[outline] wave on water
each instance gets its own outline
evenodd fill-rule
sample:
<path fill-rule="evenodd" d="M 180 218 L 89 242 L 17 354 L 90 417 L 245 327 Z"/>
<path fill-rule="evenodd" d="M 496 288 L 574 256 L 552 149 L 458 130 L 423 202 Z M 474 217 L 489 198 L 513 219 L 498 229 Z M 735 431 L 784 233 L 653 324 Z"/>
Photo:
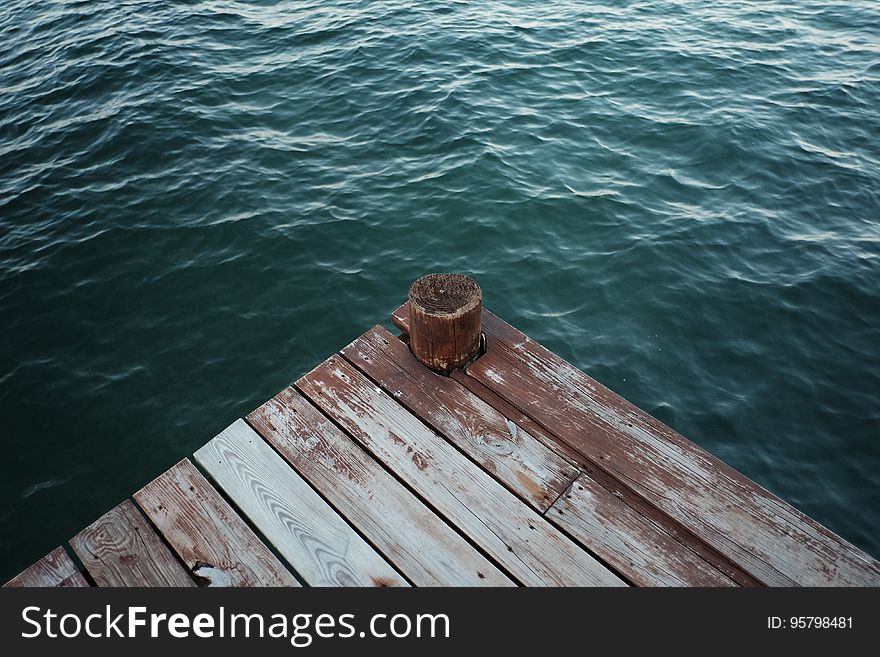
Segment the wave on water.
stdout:
<path fill-rule="evenodd" d="M 7 457 L 0 468 L 0 564 L 10 574 L 42 554 L 376 322 L 384 322 L 417 276 L 435 270 L 466 271 L 481 281 L 488 307 L 578 366 L 872 554 L 880 556 L 880 301 L 880 7 L 874 0 L 779 2 L 524 2 L 211 1 L 7 0 L 0 9 L 0 402 Z"/>

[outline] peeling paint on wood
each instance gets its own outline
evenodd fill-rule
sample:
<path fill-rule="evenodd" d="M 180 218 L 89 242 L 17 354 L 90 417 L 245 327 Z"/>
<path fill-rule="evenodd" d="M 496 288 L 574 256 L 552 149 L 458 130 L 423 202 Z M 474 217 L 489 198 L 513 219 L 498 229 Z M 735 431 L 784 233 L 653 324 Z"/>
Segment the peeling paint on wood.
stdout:
<path fill-rule="evenodd" d="M 306 480 L 323 493 L 330 502 L 417 586 L 510 586 L 514 583 L 396 479 L 359 445 L 292 388 L 287 388 L 248 416 L 248 420 Z"/>
<path fill-rule="evenodd" d="M 580 473 L 576 466 L 524 431 L 520 431 L 512 421 L 451 378 L 434 373 L 420 364 L 403 344 L 378 325 L 343 349 L 342 353 L 349 361 L 388 391 L 399 391 L 393 396 L 411 412 L 464 452 L 524 500 L 541 512 L 545 511 Z"/>
<path fill-rule="evenodd" d="M 528 416 L 474 378 L 468 376 L 463 372 L 456 372 L 451 376 L 462 385 L 506 415 L 516 418 L 517 423 L 547 446 L 578 465 L 585 474 L 604 488 L 611 490 L 631 508 L 710 564 L 739 585 L 753 587 L 762 584 L 729 559 L 707 544 L 697 535 L 630 488 L 600 468 Z"/>
<path fill-rule="evenodd" d="M 564 529 L 582 544 L 609 563 L 637 586 L 734 586 L 735 582 L 723 574 L 649 520 L 624 503 L 616 492 L 607 490 L 583 474 L 549 510 L 547 517 Z"/>
<path fill-rule="evenodd" d="M 443 515 L 482 548 L 520 582 L 527 585 L 588 585 L 621 586 L 624 582 L 565 536 L 548 521 L 407 411 L 391 396 L 377 390 L 373 384 L 344 360 L 333 357 L 297 382 L 297 387 L 302 391 Z M 410 455 L 415 452 L 421 455 L 426 465 L 425 469 L 414 466 Z"/>
<path fill-rule="evenodd" d="M 190 570 L 198 584 L 209 586 L 300 586 L 298 582 L 188 459 L 184 459 L 135 494 L 134 498 Z"/>

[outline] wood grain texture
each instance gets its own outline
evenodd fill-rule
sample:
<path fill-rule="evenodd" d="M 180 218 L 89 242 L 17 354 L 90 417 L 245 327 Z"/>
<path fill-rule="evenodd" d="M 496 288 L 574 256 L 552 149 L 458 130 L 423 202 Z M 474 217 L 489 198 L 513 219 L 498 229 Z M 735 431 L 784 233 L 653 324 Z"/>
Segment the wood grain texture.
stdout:
<path fill-rule="evenodd" d="M 630 581 L 639 586 L 735 586 L 735 582 L 723 574 L 648 519 L 638 513 L 612 492 L 606 489 L 584 474 L 556 501 L 547 514 L 554 522 L 608 563 L 612 565 Z"/>
<path fill-rule="evenodd" d="M 520 582 L 527 585 L 590 585 L 621 586 L 624 582 L 550 523 L 372 383 L 341 357 L 332 357 L 296 383 L 297 387 L 417 492 L 442 515 L 482 548 Z"/>
<path fill-rule="evenodd" d="M 657 506 L 761 582 L 771 585 L 877 585 L 880 581 L 880 563 L 636 407 L 484 309 L 483 326 L 489 342 L 489 351 L 469 368 L 467 373 L 527 414 L 588 459 L 594 465 Z M 407 325 L 399 308 L 392 320 L 399 326 Z"/>
<path fill-rule="evenodd" d="M 417 586 L 512 586 L 513 582 L 396 479 L 363 449 L 292 388 L 287 388 L 248 416 L 248 422 L 315 488 L 403 573 Z"/>
<path fill-rule="evenodd" d="M 543 513 L 581 473 L 572 463 L 533 437 L 526 431 L 451 378 L 434 373 L 417 361 L 404 344 L 378 325 L 343 349 L 342 354 L 410 411 L 459 448 L 530 505 Z"/>
<path fill-rule="evenodd" d="M 209 586 L 238 587 L 273 586 L 300 586 L 299 582 L 261 541 L 251 529 L 188 459 L 184 459 L 136 493 L 133 497 L 188 568 L 198 583 Z"/>
<path fill-rule="evenodd" d="M 591 461 L 549 432 L 530 417 L 475 379 L 458 370 L 450 376 L 515 422 L 547 446 L 578 465 L 586 476 L 613 494 L 639 515 L 659 528 L 740 586 L 763 586 L 759 581 L 709 545 L 694 533 L 627 486 L 623 485 L 608 473 L 596 467 Z M 545 514 L 554 523 L 555 517 Z"/>
<path fill-rule="evenodd" d="M 319 495 L 256 433 L 242 420 L 238 420 L 195 453 L 195 458 L 239 508 L 307 583 L 313 586 L 408 586 L 407 582 Z"/>
<path fill-rule="evenodd" d="M 78 569 L 74 562 L 62 547 L 59 547 L 23 571 L 3 586 L 12 588 L 35 587 L 89 587 L 88 582 Z"/>
<path fill-rule="evenodd" d="M 126 500 L 71 539 L 70 544 L 98 586 L 110 587 L 139 586 L 189 587 L 195 585 L 184 568 L 140 514 L 130 500 Z"/>

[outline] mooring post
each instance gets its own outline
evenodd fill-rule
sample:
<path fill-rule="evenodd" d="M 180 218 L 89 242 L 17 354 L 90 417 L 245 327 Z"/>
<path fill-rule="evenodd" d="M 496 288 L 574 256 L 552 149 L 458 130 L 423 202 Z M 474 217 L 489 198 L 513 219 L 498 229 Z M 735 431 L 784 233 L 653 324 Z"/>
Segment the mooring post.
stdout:
<path fill-rule="evenodd" d="M 478 355 L 480 348 L 481 328 L 482 292 L 478 284 L 471 278 L 465 275 L 436 273 L 427 275 L 415 281 L 409 289 L 409 311 L 410 349 L 416 358 L 432 370 L 446 372 L 461 368 Z"/>

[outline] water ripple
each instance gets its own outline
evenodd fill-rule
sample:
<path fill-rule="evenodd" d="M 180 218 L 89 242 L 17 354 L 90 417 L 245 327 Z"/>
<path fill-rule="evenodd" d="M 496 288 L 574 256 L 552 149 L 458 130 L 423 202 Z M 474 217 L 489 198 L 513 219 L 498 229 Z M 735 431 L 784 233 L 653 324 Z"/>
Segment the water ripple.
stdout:
<path fill-rule="evenodd" d="M 0 404 L 10 456 L 2 467 L 0 560 L 7 575 L 41 555 L 374 323 L 384 321 L 413 278 L 429 270 L 464 270 L 480 278 L 489 306 L 559 353 L 859 545 L 880 555 L 880 353 L 880 149 L 880 10 L 875 0 L 780 2 L 520 2 L 211 1 L 172 3 L 156 0 L 7 0 L 0 11 L 0 318 L 5 329 L 0 355 Z"/>

